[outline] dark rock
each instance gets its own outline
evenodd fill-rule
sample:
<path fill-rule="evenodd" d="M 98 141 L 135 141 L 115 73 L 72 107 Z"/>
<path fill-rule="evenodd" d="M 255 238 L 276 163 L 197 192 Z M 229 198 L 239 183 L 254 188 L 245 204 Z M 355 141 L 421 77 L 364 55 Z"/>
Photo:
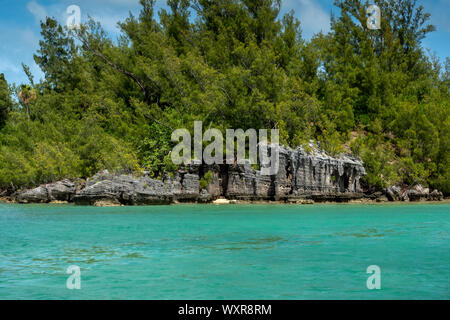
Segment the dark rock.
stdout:
<path fill-rule="evenodd" d="M 87 187 L 75 195 L 74 202 L 77 204 L 91 205 L 99 201 L 110 202 L 120 202 L 121 204 L 134 205 L 161 204 L 170 204 L 173 200 L 173 193 L 170 185 L 158 180 L 152 179 L 146 176 L 137 177 L 132 175 L 122 175 L 116 176 L 103 172 L 95 176 L 86 183 Z"/>
<path fill-rule="evenodd" d="M 170 175 L 166 174 L 164 178 L 164 183 L 167 189 L 171 191 L 175 199 L 182 193 L 182 185 L 181 180 L 182 182 L 182 175 L 178 172 L 176 172 L 172 175 Z"/>
<path fill-rule="evenodd" d="M 178 191 L 175 198 L 179 201 L 184 202 L 195 202 L 198 198 L 200 193 L 200 189 L 199 176 L 195 174 L 186 173 L 182 175 L 181 182 L 181 189 L 176 190 Z"/>
<path fill-rule="evenodd" d="M 443 199 L 443 193 L 438 191 L 439 190 L 434 190 L 434 191 L 430 193 L 428 199 L 431 201 L 442 201 Z"/>
<path fill-rule="evenodd" d="M 212 198 L 216 199 L 220 197 L 223 193 L 223 178 L 220 165 L 205 165 L 203 174 L 204 176 L 207 172 L 211 172 L 212 176 L 212 181 L 208 184 L 207 189 L 206 187 L 208 193 L 210 194 Z"/>
<path fill-rule="evenodd" d="M 92 205 L 97 204 L 130 205 L 167 204 L 175 201 L 186 202 L 208 202 L 223 197 L 234 200 L 274 200 L 295 203 L 317 201 L 347 201 L 364 198 L 360 180 L 366 173 L 361 161 L 348 156 L 332 157 L 312 145 L 309 152 L 300 147 L 294 150 L 277 146 L 269 146 L 269 152 L 279 152 L 279 171 L 272 175 L 264 175 L 262 170 L 255 170 L 248 161 L 233 165 L 202 165 L 198 160 L 170 175 L 166 175 L 162 181 L 150 178 L 150 174 L 146 171 L 138 175 L 124 174 L 113 174 L 105 170 L 84 181 L 76 181 L 75 184 L 67 180 L 44 186 L 18 194 L 16 199 L 20 202 L 28 202 L 73 201 L 78 204 Z M 200 181 L 210 170 L 212 174 L 212 178 L 205 190 L 200 190 Z M 389 200 L 399 198 L 400 191 L 393 187 L 386 192 Z M 81 188 L 85 183 L 85 189 Z M 381 198 L 381 195 L 374 198 Z"/>
<path fill-rule="evenodd" d="M 408 190 L 407 193 L 409 201 L 420 201 L 422 196 L 418 191 L 414 190 Z"/>
<path fill-rule="evenodd" d="M 409 201 L 409 191 L 407 190 L 408 191 L 404 191 L 402 192 L 400 197 L 400 201 Z"/>
<path fill-rule="evenodd" d="M 391 186 L 386 189 L 386 197 L 387 197 L 389 201 L 401 201 L 401 188 L 397 186 Z"/>
<path fill-rule="evenodd" d="M 202 169 L 199 163 L 193 163 L 193 164 L 170 175 L 165 175 L 163 181 L 150 178 L 146 173 L 138 176 L 126 174 L 118 175 L 114 175 L 105 170 L 96 174 L 86 182 L 86 188 L 78 192 L 74 198 L 75 203 L 83 205 L 91 205 L 97 203 L 132 205 L 169 204 L 175 201 L 188 202 L 208 202 L 212 200 L 212 195 L 205 190 L 200 191 L 200 181 L 199 174 Z"/>
<path fill-rule="evenodd" d="M 65 179 L 65 180 L 57 182 L 53 184 L 50 184 L 46 185 L 47 190 L 49 199 L 49 201 L 71 201 L 76 191 L 76 187 L 74 183 L 72 181 Z"/>
<path fill-rule="evenodd" d="M 374 192 L 373 195 L 374 198 L 377 199 L 381 198 L 383 195 L 383 193 L 379 191 L 378 192 Z"/>
<path fill-rule="evenodd" d="M 187 169 L 188 169 L 188 173 L 199 176 L 199 173 L 200 169 L 202 165 L 202 162 L 198 160 L 192 160 L 192 161 L 189 165 Z"/>
<path fill-rule="evenodd" d="M 71 201 L 74 196 L 76 192 L 75 184 L 71 181 L 66 179 L 67 180 L 60 181 L 53 183 L 39 186 L 39 187 L 21 192 L 17 192 L 14 197 L 18 203 L 47 203 L 53 201 Z"/>
<path fill-rule="evenodd" d="M 198 200 L 198 202 L 203 203 L 207 203 L 213 200 L 212 199 L 211 195 L 205 190 L 202 190 L 199 195 Z"/>
<path fill-rule="evenodd" d="M 24 191 L 25 192 L 20 192 L 15 195 L 16 201 L 20 203 L 45 203 L 49 202 L 49 197 L 47 189 L 45 186 L 40 186 L 36 188 Z"/>
<path fill-rule="evenodd" d="M 380 203 L 384 202 L 388 202 L 389 201 L 387 197 L 388 196 L 381 195 L 383 196 L 378 197 L 376 200 L 376 202 Z"/>
<path fill-rule="evenodd" d="M 316 149 L 307 153 L 301 146 L 295 150 L 277 146 L 279 154 L 279 169 L 276 175 L 268 176 L 262 175 L 260 171 L 255 170 L 248 164 L 229 166 L 228 181 L 225 195 L 227 198 L 249 200 L 253 199 L 266 200 L 286 200 L 292 198 L 303 198 L 307 196 L 318 201 L 333 201 L 337 199 L 349 200 L 363 197 L 360 180 L 366 173 L 361 161 L 353 158 L 347 157 L 334 158 Z"/>
<path fill-rule="evenodd" d="M 386 189 L 386 196 L 389 201 L 397 201 L 397 199 L 395 194 L 391 188 L 390 187 Z"/>
<path fill-rule="evenodd" d="M 406 191 L 409 199 L 411 201 L 419 201 L 428 199 L 429 195 L 429 189 L 424 187 L 421 185 L 417 185 L 412 188 Z"/>
<path fill-rule="evenodd" d="M 426 200 L 433 201 L 439 201 L 443 199 L 443 194 L 437 190 L 430 193 L 430 190 L 421 185 L 416 185 L 414 187 L 402 190 L 399 186 L 393 186 L 386 189 L 386 195 L 389 201 L 422 201 Z"/>

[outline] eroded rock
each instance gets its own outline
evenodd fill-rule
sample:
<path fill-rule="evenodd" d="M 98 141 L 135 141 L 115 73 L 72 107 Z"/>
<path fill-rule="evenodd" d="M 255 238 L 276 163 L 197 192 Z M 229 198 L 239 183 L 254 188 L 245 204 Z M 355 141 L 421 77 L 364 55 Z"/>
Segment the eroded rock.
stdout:
<path fill-rule="evenodd" d="M 17 193 L 15 197 L 16 197 L 16 201 L 20 203 L 45 203 L 49 202 L 49 197 L 47 189 L 45 186 L 39 186 L 39 187 L 21 192 Z"/>
<path fill-rule="evenodd" d="M 72 200 L 76 192 L 76 188 L 74 183 L 72 181 L 65 179 L 65 180 L 54 183 L 42 185 L 36 188 L 27 190 L 22 192 L 17 192 L 14 196 L 17 202 L 22 203 L 42 203 L 57 202 L 59 201 L 64 202 L 68 202 Z"/>
<path fill-rule="evenodd" d="M 117 176 L 109 174 L 109 172 L 102 172 L 87 181 L 86 188 L 77 193 L 74 199 L 75 204 L 87 205 L 91 205 L 97 202 L 117 202 L 126 205 L 168 204 L 173 201 L 173 194 L 171 185 L 158 180 L 152 179 L 147 176 L 138 176 L 122 174 Z"/>
<path fill-rule="evenodd" d="M 360 179 L 367 174 L 361 161 L 357 159 L 345 156 L 334 158 L 316 149 L 308 152 L 301 147 L 294 150 L 277 146 L 279 154 L 279 169 L 276 175 L 267 176 L 261 174 L 260 170 L 255 170 L 247 163 L 228 167 L 228 181 L 225 196 L 229 198 L 248 200 L 256 199 L 261 200 L 275 200 L 302 199 L 306 196 L 314 200 L 325 201 L 349 200 L 363 196 Z"/>
<path fill-rule="evenodd" d="M 344 202 L 365 198 L 375 201 L 400 201 L 443 200 L 443 194 L 435 189 L 432 193 L 425 186 L 417 185 L 412 188 L 389 187 L 383 192 L 364 195 L 360 182 L 366 172 L 360 160 L 349 156 L 333 157 L 312 146 L 308 151 L 301 147 L 294 149 L 270 146 L 270 152 L 279 152 L 279 171 L 273 175 L 264 175 L 247 161 L 239 164 L 203 165 L 197 161 L 173 173 L 166 175 L 163 180 L 152 179 L 147 171 L 137 175 L 129 174 L 113 174 L 105 170 L 84 181 L 74 183 L 68 179 L 15 194 L 16 201 L 22 203 L 43 203 L 65 201 L 88 205 L 137 205 L 168 204 L 176 202 L 195 202 L 206 203 L 221 198 L 242 201 L 285 201 L 289 203 Z M 200 190 L 200 181 L 208 173 L 209 184 L 204 190 Z"/>
<path fill-rule="evenodd" d="M 386 196 L 389 201 L 410 201 L 414 202 L 421 201 L 439 201 L 443 200 L 443 194 L 437 190 L 430 192 L 430 189 L 425 187 L 421 185 L 415 185 L 414 187 L 401 189 L 400 187 L 396 186 L 388 187 L 386 190 Z"/>
<path fill-rule="evenodd" d="M 67 179 L 51 184 L 46 185 L 47 190 L 49 199 L 49 201 L 67 201 L 67 202 L 71 201 L 74 195 L 75 195 L 76 189 L 75 183 Z"/>

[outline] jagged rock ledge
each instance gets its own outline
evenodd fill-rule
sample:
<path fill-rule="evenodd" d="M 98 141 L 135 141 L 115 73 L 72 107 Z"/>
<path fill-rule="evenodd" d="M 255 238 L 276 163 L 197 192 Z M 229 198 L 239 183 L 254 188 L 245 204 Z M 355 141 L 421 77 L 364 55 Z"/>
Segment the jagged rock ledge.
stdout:
<path fill-rule="evenodd" d="M 38 203 L 61 202 L 71 202 L 73 198 L 77 191 L 75 183 L 71 181 L 66 179 L 66 180 L 56 182 L 56 183 L 42 185 L 34 189 L 27 190 L 23 192 L 19 192 L 12 196 L 14 200 L 19 203 Z"/>
<path fill-rule="evenodd" d="M 402 188 L 395 186 L 387 188 L 385 192 L 386 196 L 389 201 L 421 201 L 425 200 L 430 201 L 442 201 L 444 197 L 442 192 L 435 190 L 431 192 L 429 188 L 426 188 L 421 185 L 417 185 L 412 188 Z"/>
<path fill-rule="evenodd" d="M 344 202 L 367 198 L 359 182 L 366 172 L 361 161 L 353 157 L 343 156 L 338 158 L 332 157 L 316 148 L 309 152 L 301 147 L 294 149 L 277 146 L 279 154 L 279 169 L 277 175 L 267 176 L 261 175 L 261 171 L 253 169 L 249 163 L 232 165 L 207 165 L 196 162 L 170 175 L 166 175 L 163 180 L 152 179 L 147 172 L 139 175 L 125 174 L 112 174 L 105 170 L 87 180 L 84 188 L 79 188 L 72 182 L 67 180 L 45 185 L 13 195 L 13 199 L 20 203 L 45 203 L 57 201 L 73 202 L 80 205 L 96 205 L 100 206 L 117 205 L 142 205 L 165 204 L 184 202 L 195 202 L 206 203 L 225 198 L 232 203 L 239 201 L 275 201 L 306 204 L 316 202 Z M 391 201 L 414 201 L 423 199 L 434 200 L 442 200 L 442 194 L 436 191 L 430 192 L 422 187 L 418 187 L 413 190 L 401 190 L 395 186 L 386 190 L 384 198 Z M 200 180 L 204 177 L 209 171 L 210 181 L 205 189 L 200 189 Z"/>

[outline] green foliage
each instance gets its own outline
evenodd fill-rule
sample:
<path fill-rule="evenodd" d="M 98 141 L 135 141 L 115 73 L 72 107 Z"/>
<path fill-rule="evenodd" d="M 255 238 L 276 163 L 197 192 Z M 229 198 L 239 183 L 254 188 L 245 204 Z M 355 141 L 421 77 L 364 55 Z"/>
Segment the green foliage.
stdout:
<path fill-rule="evenodd" d="M 378 189 L 384 188 L 390 185 L 394 185 L 401 182 L 397 173 L 396 167 L 397 168 L 395 152 L 391 146 L 383 141 L 383 138 L 377 135 L 370 134 L 366 136 L 360 136 L 352 142 L 350 146 L 353 153 L 360 156 L 364 163 L 368 175 L 365 178 L 367 184 Z"/>
<path fill-rule="evenodd" d="M 41 34 L 43 38 L 39 43 L 40 47 L 34 57 L 35 62 L 45 74 L 46 80 L 46 85 L 55 90 L 61 91 L 67 88 L 73 80 L 73 78 L 76 74 L 74 71 L 75 64 L 73 63 L 76 53 L 76 47 L 72 38 L 68 37 L 62 26 L 55 20 L 51 18 L 46 18 L 46 20 L 41 23 Z M 24 66 L 25 74 L 28 71 Z"/>
<path fill-rule="evenodd" d="M 1 74 L 0 75 L 0 129 L 4 126 L 8 118 L 10 110 L 11 111 L 12 110 L 13 104 L 11 97 L 11 93 L 8 85 L 6 81 L 3 73 Z"/>
<path fill-rule="evenodd" d="M 153 171 L 153 172 L 157 177 L 175 170 L 177 168 L 172 164 L 170 153 L 174 145 L 171 141 L 171 132 L 166 128 L 160 125 L 154 123 L 148 127 L 148 132 L 142 140 L 136 142 L 139 160 L 144 169 Z"/>
<path fill-rule="evenodd" d="M 204 174 L 204 175 L 200 180 L 200 188 L 202 189 L 206 189 L 209 184 L 212 183 L 213 177 L 213 175 L 211 171 L 209 171 Z"/>
<path fill-rule="evenodd" d="M 42 39 L 34 59 L 45 74 L 45 80 L 35 84 L 28 67 L 22 66 L 31 83 L 18 87 L 19 102 L 14 104 L 5 78 L 0 75 L 0 187 L 33 185 L 66 177 L 87 177 L 99 170 L 148 170 L 157 178 L 176 170 L 170 158 L 173 143 L 170 138 L 173 129 L 186 128 L 192 131 L 194 120 L 203 120 L 204 128 L 233 129 L 280 129 L 282 143 L 294 147 L 316 141 L 331 154 L 339 154 L 349 149 L 364 160 L 368 174 L 365 182 L 372 188 L 382 188 L 389 185 L 422 183 L 450 194 L 450 151 L 449 58 L 443 66 L 432 56 L 427 56 L 420 42 L 435 28 L 427 23 L 431 17 L 413 0 L 376 0 L 382 11 L 381 30 L 367 30 L 366 0 L 335 0 L 341 15 L 332 18 L 330 33 L 316 35 L 310 42 L 302 39 L 300 23 L 291 13 L 279 17 L 280 1 L 276 0 L 169 0 L 157 19 L 153 0 L 141 0 L 142 10 L 138 16 L 131 15 L 119 24 L 122 34 L 117 42 L 110 40 L 99 24 L 91 20 L 79 30 L 67 31 L 51 18 L 42 23 Z M 206 173 L 201 182 L 202 189 L 210 183 Z"/>

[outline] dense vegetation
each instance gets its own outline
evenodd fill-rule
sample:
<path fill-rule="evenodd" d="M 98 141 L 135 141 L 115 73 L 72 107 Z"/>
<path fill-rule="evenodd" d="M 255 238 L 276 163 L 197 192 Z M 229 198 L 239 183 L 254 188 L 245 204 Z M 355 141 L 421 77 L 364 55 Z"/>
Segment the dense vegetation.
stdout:
<path fill-rule="evenodd" d="M 0 188 L 30 186 L 63 178 L 87 177 L 102 169 L 149 170 L 156 176 L 173 169 L 169 154 L 173 145 L 169 137 L 174 128 L 193 128 L 193 120 L 202 120 L 204 125 L 219 128 L 279 128 L 282 143 L 293 147 L 314 140 L 331 153 L 351 152 L 362 157 L 368 172 L 366 183 L 374 189 L 389 185 L 422 183 L 450 194 L 450 139 L 449 58 L 443 66 L 433 55 L 425 52 L 420 42 L 435 28 L 428 23 L 430 16 L 413 0 L 375 0 L 382 12 L 381 30 L 367 30 L 366 2 L 356 0 L 335 1 L 341 15 L 332 18 L 330 33 L 317 35 L 307 42 L 301 36 L 301 26 L 292 13 L 279 17 L 280 0 L 167 0 L 171 10 L 154 13 L 154 0 L 141 0 L 142 9 L 138 17 L 132 16 L 119 24 L 123 35 L 116 41 L 109 38 L 98 23 L 91 21 L 78 30 L 69 31 L 50 18 L 42 22 L 42 41 L 34 59 L 45 74 L 45 80 L 35 84 L 28 67 L 23 65 L 30 84 L 8 87 L 2 74 L 0 83 Z"/>

